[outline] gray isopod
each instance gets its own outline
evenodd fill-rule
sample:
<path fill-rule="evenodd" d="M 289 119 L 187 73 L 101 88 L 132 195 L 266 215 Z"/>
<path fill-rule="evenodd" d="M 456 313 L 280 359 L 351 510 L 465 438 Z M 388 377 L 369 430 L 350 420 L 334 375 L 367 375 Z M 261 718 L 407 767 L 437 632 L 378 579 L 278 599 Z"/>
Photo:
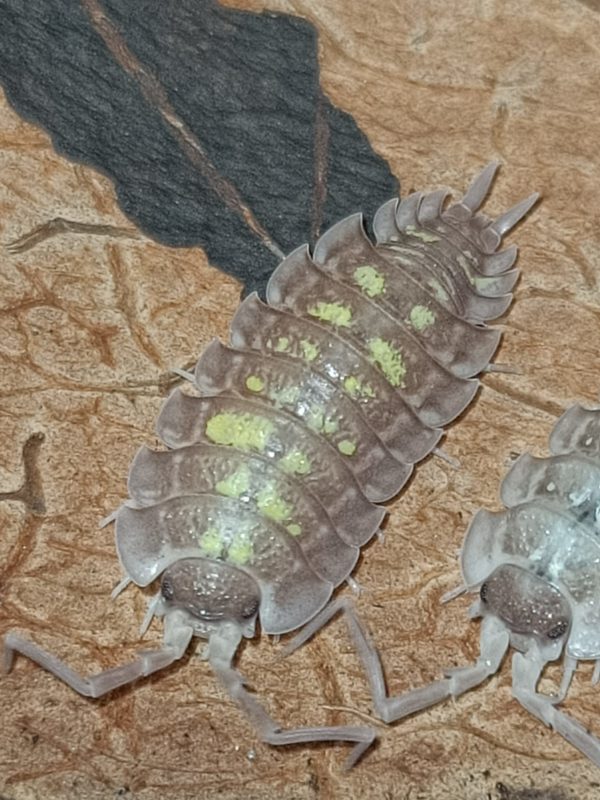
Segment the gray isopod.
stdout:
<path fill-rule="evenodd" d="M 415 464 L 435 449 L 443 428 L 471 403 L 479 384 L 474 376 L 487 369 L 501 335 L 484 324 L 506 312 L 517 276 L 515 245 L 499 251 L 502 237 L 527 213 L 538 197 L 534 194 L 494 220 L 479 212 L 499 166 L 493 162 L 480 173 L 461 200 L 446 207 L 447 189 L 390 201 L 381 207 L 374 218 L 375 244 L 367 237 L 360 214 L 349 217 L 328 230 L 310 251 L 306 245 L 285 258 L 269 279 L 266 304 L 253 294 L 240 305 L 233 321 L 229 347 L 215 341 L 203 353 L 192 377 L 195 395 L 176 390 L 167 401 L 158 420 L 157 432 L 169 449 L 158 453 L 143 447 L 135 457 L 129 475 L 129 499 L 115 514 L 117 552 L 126 577 L 120 586 L 160 584 L 145 621 L 146 628 L 154 615 L 164 618 L 164 643 L 158 650 L 142 652 L 134 662 L 85 678 L 17 633 L 9 632 L 4 638 L 4 662 L 9 670 L 16 652 L 28 656 L 84 695 L 97 697 L 181 659 L 194 635 L 208 639 L 207 658 L 225 689 L 247 715 L 261 739 L 273 745 L 320 741 L 347 741 L 356 744 L 347 763 L 354 764 L 375 739 L 374 729 L 364 725 L 283 730 L 248 691 L 232 662 L 242 637 L 254 637 L 257 619 L 264 633 L 279 635 L 303 628 L 289 647 L 300 645 L 338 611 L 344 611 L 371 683 L 376 714 L 388 722 L 402 715 L 404 707 L 386 695 L 379 659 L 348 600 L 331 598 L 336 587 L 350 578 L 361 548 L 378 530 L 386 511 L 378 504 L 398 494 Z"/>

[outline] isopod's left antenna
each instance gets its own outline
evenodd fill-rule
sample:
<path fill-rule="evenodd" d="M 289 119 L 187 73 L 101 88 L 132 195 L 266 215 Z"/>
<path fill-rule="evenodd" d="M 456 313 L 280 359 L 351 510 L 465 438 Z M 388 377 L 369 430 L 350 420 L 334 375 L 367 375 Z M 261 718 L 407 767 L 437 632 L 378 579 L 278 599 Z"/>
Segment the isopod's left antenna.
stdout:
<path fill-rule="evenodd" d="M 165 614 L 164 623 L 164 637 L 162 647 L 156 650 L 142 651 L 133 662 L 103 671 L 88 677 L 84 677 L 75 672 L 63 661 L 47 652 L 32 642 L 12 632 L 6 634 L 3 644 L 2 665 L 5 672 L 10 672 L 16 653 L 23 654 L 60 679 L 81 695 L 96 698 L 122 686 L 169 666 L 183 656 L 192 638 L 193 628 L 187 623 L 185 615 L 178 611 Z"/>

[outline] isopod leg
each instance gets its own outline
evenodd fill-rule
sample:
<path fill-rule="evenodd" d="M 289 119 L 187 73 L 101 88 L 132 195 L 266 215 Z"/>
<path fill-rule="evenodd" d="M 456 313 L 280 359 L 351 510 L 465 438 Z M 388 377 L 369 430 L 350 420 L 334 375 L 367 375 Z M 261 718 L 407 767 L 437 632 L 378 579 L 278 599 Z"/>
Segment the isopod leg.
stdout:
<path fill-rule="evenodd" d="M 365 726 L 345 726 L 302 728 L 283 730 L 269 715 L 254 695 L 245 690 L 243 677 L 231 664 L 241 638 L 241 632 L 236 625 L 222 624 L 220 629 L 210 636 L 208 647 L 208 659 L 216 675 L 229 695 L 242 709 L 262 740 L 268 744 L 276 746 L 327 741 L 353 742 L 355 746 L 345 763 L 345 768 L 349 769 L 359 760 L 375 739 L 375 731 Z"/>
<path fill-rule="evenodd" d="M 193 631 L 178 613 L 165 616 L 164 642 L 161 649 L 141 652 L 133 662 L 98 673 L 88 677 L 84 677 L 75 672 L 61 660 L 43 650 L 35 644 L 13 633 L 9 633 L 5 636 L 3 644 L 3 666 L 5 673 L 10 671 L 16 652 L 26 656 L 63 681 L 81 695 L 96 698 L 119 687 L 164 668 L 183 656 L 192 637 Z"/>
<path fill-rule="evenodd" d="M 374 710 L 382 720 L 389 723 L 431 706 L 450 697 L 456 697 L 482 682 L 497 671 L 509 645 L 509 636 L 502 623 L 492 617 L 483 618 L 481 634 L 481 655 L 474 665 L 447 671 L 447 677 L 425 686 L 394 697 L 388 696 L 379 652 L 371 642 L 350 601 L 341 598 L 332 602 L 294 637 L 285 649 L 286 655 L 296 649 L 313 635 L 338 612 L 343 612 L 351 635 L 368 677 L 372 694 Z"/>
<path fill-rule="evenodd" d="M 555 707 L 555 699 L 537 692 L 536 687 L 545 663 L 536 650 L 525 654 L 517 653 L 513 656 L 512 666 L 513 680 L 512 692 L 516 699 L 532 714 L 565 738 L 571 744 L 600 767 L 600 740 L 596 739 L 585 727 Z"/>

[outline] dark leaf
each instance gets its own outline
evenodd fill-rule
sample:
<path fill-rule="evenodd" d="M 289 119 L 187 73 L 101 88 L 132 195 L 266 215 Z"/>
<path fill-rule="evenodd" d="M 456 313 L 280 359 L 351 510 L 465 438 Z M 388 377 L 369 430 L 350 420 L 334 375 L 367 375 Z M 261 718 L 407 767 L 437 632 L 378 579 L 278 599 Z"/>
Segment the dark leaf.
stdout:
<path fill-rule="evenodd" d="M 248 289 L 261 287 L 282 254 L 314 238 L 318 231 L 357 209 L 370 213 L 399 188 L 385 161 L 376 155 L 352 118 L 334 107 L 322 93 L 319 82 L 315 29 L 307 22 L 291 16 L 234 11 L 207 0 L 0 0 L 0 78 L 16 111 L 50 131 L 57 150 L 72 159 L 90 164 L 113 178 L 123 211 L 146 233 L 166 245 L 203 246 L 211 262 L 244 281 Z"/>

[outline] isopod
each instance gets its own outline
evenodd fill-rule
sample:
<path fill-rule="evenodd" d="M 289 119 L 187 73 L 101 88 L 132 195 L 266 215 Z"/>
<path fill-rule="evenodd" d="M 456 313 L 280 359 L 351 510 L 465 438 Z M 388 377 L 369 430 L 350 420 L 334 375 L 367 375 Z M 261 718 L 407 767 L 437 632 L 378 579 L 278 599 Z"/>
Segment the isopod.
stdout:
<path fill-rule="evenodd" d="M 203 353 L 192 376 L 195 395 L 176 389 L 160 412 L 156 431 L 169 449 L 159 452 L 143 447 L 134 458 L 128 478 L 129 498 L 115 514 L 117 553 L 126 576 L 117 590 L 132 582 L 141 588 L 161 580 L 143 627 L 155 616 L 164 618 L 164 643 L 159 650 L 141 652 L 136 661 L 86 678 L 12 631 L 4 637 L 4 666 L 9 670 L 16 652 L 27 655 L 83 695 L 97 697 L 181 659 L 193 636 L 208 638 L 207 658 L 228 694 L 242 707 L 262 740 L 273 745 L 320 741 L 347 741 L 355 744 L 347 763 L 352 766 L 375 740 L 374 729 L 362 725 L 282 730 L 250 692 L 232 663 L 242 637 L 254 637 L 257 620 L 265 633 L 279 635 L 303 628 L 289 647 L 299 646 L 337 612 L 343 610 L 370 680 L 376 713 L 387 722 L 399 717 L 394 698 L 387 698 L 377 652 L 368 640 L 349 600 L 331 599 L 334 589 L 351 576 L 362 546 L 378 531 L 386 512 L 379 504 L 397 495 L 416 464 L 435 449 L 444 427 L 466 408 L 479 388 L 475 375 L 488 368 L 501 334 L 484 324 L 506 312 L 517 276 L 515 245 L 499 251 L 502 237 L 526 214 L 538 198 L 536 193 L 493 220 L 479 212 L 499 166 L 493 162 L 480 173 L 461 200 L 446 207 L 447 189 L 390 200 L 379 209 L 373 221 L 375 243 L 367 236 L 360 213 L 345 219 L 324 233 L 311 251 L 302 246 L 282 261 L 269 280 L 266 304 L 255 293 L 244 300 L 233 319 L 229 346 L 214 340 Z"/>
<path fill-rule="evenodd" d="M 501 499 L 506 509 L 500 512 L 478 511 L 467 531 L 460 557 L 465 590 L 480 595 L 470 610 L 470 617 L 482 617 L 480 640 L 481 653 L 475 665 L 445 671 L 445 678 L 397 698 L 396 710 L 398 718 L 424 709 L 450 696 L 456 697 L 484 681 L 498 670 L 510 646 L 517 651 L 512 658 L 512 694 L 534 716 L 551 727 L 600 767 L 600 741 L 556 706 L 565 699 L 579 660 L 595 661 L 592 683 L 600 680 L 600 408 L 589 410 L 573 405 L 559 419 L 550 435 L 550 458 L 536 458 L 524 453 L 514 464 L 501 485 Z M 564 671 L 557 695 L 546 695 L 536 690 L 545 665 L 562 657 Z"/>

